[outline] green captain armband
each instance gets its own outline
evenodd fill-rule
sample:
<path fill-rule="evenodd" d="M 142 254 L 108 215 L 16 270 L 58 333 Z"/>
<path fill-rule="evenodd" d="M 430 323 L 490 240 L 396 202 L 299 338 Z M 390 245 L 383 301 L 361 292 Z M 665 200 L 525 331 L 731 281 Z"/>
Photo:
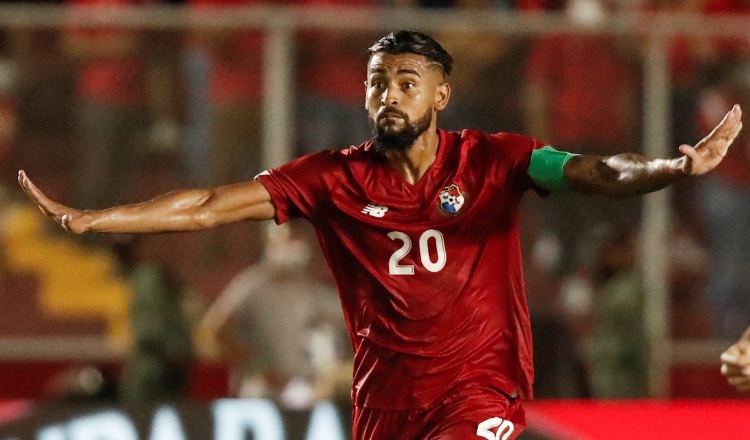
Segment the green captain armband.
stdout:
<path fill-rule="evenodd" d="M 532 151 L 530 163 L 528 169 L 528 174 L 535 184 L 543 188 L 553 192 L 558 191 L 569 191 L 569 189 L 563 175 L 563 168 L 566 162 L 577 154 L 559 151 L 549 146 L 546 146 Z"/>

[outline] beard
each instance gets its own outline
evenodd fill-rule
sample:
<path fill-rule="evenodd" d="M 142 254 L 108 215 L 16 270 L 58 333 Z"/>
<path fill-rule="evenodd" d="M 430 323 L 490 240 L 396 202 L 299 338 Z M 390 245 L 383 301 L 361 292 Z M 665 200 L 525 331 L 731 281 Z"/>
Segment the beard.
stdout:
<path fill-rule="evenodd" d="M 390 114 L 397 114 L 404 119 L 404 127 L 400 129 L 390 126 L 381 126 L 376 118 L 370 118 L 369 122 L 372 133 L 372 138 L 375 151 L 383 153 L 390 151 L 395 151 L 399 152 L 408 150 L 421 135 L 429 129 L 432 121 L 432 109 L 428 109 L 424 115 L 412 122 L 407 115 L 398 111 L 389 111 Z"/>

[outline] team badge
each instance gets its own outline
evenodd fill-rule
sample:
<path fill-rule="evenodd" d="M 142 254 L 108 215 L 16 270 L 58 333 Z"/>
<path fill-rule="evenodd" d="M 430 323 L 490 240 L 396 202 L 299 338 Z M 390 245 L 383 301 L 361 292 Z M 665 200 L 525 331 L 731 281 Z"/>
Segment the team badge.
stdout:
<path fill-rule="evenodd" d="M 450 186 L 446 187 L 440 191 L 437 204 L 438 211 L 443 215 L 450 216 L 456 216 L 461 214 L 461 210 L 467 201 L 467 197 L 465 195 L 456 184 L 451 184 Z"/>

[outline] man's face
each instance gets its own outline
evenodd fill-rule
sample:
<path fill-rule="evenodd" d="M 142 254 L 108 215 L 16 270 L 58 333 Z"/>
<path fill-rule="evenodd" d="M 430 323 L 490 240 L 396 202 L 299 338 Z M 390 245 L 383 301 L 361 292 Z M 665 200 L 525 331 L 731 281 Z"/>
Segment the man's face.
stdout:
<path fill-rule="evenodd" d="M 412 54 L 402 54 L 394 55 L 376 52 L 371 58 L 368 64 L 366 87 L 366 106 L 376 146 L 383 150 L 407 150 L 419 136 L 433 125 L 438 111 L 444 109 L 448 101 L 450 89 L 444 78 L 443 71 L 437 63 L 430 62 L 423 56 Z"/>

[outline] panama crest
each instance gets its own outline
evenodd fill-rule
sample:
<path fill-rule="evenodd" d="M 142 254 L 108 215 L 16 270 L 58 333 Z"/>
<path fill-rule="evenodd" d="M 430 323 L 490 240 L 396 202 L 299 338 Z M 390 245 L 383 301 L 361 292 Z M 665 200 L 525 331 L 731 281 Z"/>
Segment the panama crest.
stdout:
<path fill-rule="evenodd" d="M 459 187 L 455 184 L 451 184 L 451 185 L 442 189 L 439 194 L 437 205 L 439 213 L 448 216 L 456 216 L 461 214 L 461 210 L 467 201 L 465 194 L 462 193 Z"/>

